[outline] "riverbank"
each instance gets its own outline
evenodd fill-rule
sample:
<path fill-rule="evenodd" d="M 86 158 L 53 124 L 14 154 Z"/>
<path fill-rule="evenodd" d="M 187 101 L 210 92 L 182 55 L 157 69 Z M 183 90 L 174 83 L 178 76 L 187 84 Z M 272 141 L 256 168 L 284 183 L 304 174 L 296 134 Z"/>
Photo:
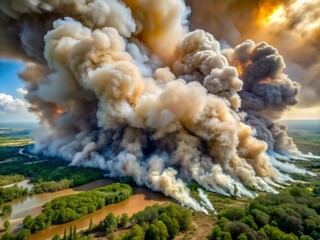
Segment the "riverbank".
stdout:
<path fill-rule="evenodd" d="M 147 189 L 139 187 L 134 187 L 134 194 L 128 199 L 120 203 L 112 204 L 85 216 L 77 220 L 64 224 L 58 225 L 54 225 L 40 232 L 34 234 L 30 236 L 29 240 L 50 239 L 57 233 L 62 235 L 65 228 L 67 229 L 75 225 L 78 230 L 84 229 L 88 227 L 91 217 L 94 224 L 99 223 L 107 214 L 111 212 L 116 215 L 126 213 L 130 216 L 144 209 L 145 207 L 150 206 L 156 203 L 163 203 L 171 200 L 160 193 L 155 193 Z M 57 197 L 64 196 L 90 190 L 110 184 L 116 181 L 109 179 L 100 179 L 81 186 L 60 191 L 51 193 L 44 193 L 13 200 L 2 205 L 0 205 L 0 210 L 5 205 L 12 205 L 12 211 L 11 215 L 0 218 L 0 226 L 2 226 L 5 220 L 9 220 L 11 224 L 8 231 L 12 233 L 17 233 L 22 227 L 22 220 L 28 215 L 34 217 L 41 214 L 42 208 L 43 205 Z M 3 235 L 3 231 L 0 235 Z"/>
<path fill-rule="evenodd" d="M 71 226 L 75 226 L 78 231 L 87 229 L 92 218 L 93 224 L 97 224 L 106 217 L 109 213 L 113 213 L 115 215 L 120 215 L 126 213 L 130 216 L 137 212 L 142 211 L 145 207 L 153 205 L 157 203 L 161 204 L 172 200 L 160 193 L 155 193 L 147 189 L 139 187 L 134 187 L 134 194 L 128 199 L 122 202 L 110 205 L 103 208 L 85 216 L 77 220 L 64 224 L 58 225 L 54 225 L 40 232 L 33 234 L 29 237 L 29 240 L 49 240 L 53 238 L 57 234 L 63 235 L 65 229 L 69 230 Z"/>

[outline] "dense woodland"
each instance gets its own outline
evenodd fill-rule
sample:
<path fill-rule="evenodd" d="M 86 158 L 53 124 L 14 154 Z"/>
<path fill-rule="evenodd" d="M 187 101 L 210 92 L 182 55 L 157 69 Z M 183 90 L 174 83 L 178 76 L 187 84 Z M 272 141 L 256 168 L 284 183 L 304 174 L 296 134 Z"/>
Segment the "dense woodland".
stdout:
<path fill-rule="evenodd" d="M 0 188 L 0 204 L 2 204 L 13 200 L 14 199 L 19 198 L 25 196 L 27 196 L 29 192 L 27 188 L 26 188 L 15 186 L 8 188 Z"/>
<path fill-rule="evenodd" d="M 20 158 L 22 156 L 19 154 L 19 150 L 22 148 L 18 146 L 0 146 L 0 162 L 6 161 L 7 160 L 16 158 Z M 0 138 L 0 144 L 1 142 L 1 136 Z"/>
<path fill-rule="evenodd" d="M 68 166 L 68 162 L 59 160 L 54 160 L 50 159 L 46 161 L 35 161 L 27 164 L 23 162 L 19 161 L 9 162 L 5 164 L 0 164 L 0 174 L 2 175 L 19 174 L 23 176 L 31 179 L 31 182 L 35 183 L 53 181 L 60 181 L 64 179 L 72 180 L 72 186 L 78 186 L 97 179 L 101 178 L 103 175 L 102 171 L 97 169 L 78 167 L 72 166 Z"/>
<path fill-rule="evenodd" d="M 41 181 L 34 184 L 32 189 L 33 193 L 37 194 L 47 192 L 54 192 L 70 188 L 73 184 L 73 180 L 63 179 L 59 181 Z"/>
<path fill-rule="evenodd" d="M 44 205 L 43 213 L 38 216 L 34 218 L 27 216 L 23 221 L 23 228 L 28 230 L 32 233 L 39 231 L 51 226 L 51 224 L 60 224 L 72 221 L 101 208 L 107 205 L 123 201 L 127 199 L 133 193 L 132 189 L 129 185 L 125 184 L 118 183 L 114 183 L 104 187 L 98 188 L 85 192 L 77 194 L 60 197 L 56 198 L 49 202 Z"/>
<path fill-rule="evenodd" d="M 3 186 L 19 182 L 24 180 L 24 177 L 21 175 L 17 175 L 17 174 L 15 175 L 0 175 L 0 186 Z"/>
<path fill-rule="evenodd" d="M 303 240 L 320 239 L 320 196 L 312 191 L 303 188 L 293 187 L 288 190 L 288 192 L 284 192 L 277 194 L 268 194 L 264 196 L 260 196 L 253 200 L 251 200 L 246 208 L 230 207 L 223 210 L 218 214 L 219 219 L 218 224 L 214 229 L 210 239 L 236 239 L 240 240 L 250 239 L 248 240 L 261 239 L 288 240 Z"/>
<path fill-rule="evenodd" d="M 0 188 L 0 204 L 8 202 L 21 197 L 26 196 L 29 194 L 37 194 L 47 192 L 53 192 L 81 185 L 103 177 L 102 171 L 97 169 L 67 166 L 67 162 L 51 160 L 44 162 L 37 162 L 29 164 L 25 164 L 16 161 L 3 164 L 0 164 L 0 180 L 7 181 L 17 181 L 24 178 L 24 176 L 30 178 L 34 185 L 33 190 L 29 191 L 26 188 L 15 186 L 7 188 Z M 6 175 L 9 177 L 1 178 L 1 175 L 14 174 L 16 175 Z"/>
<path fill-rule="evenodd" d="M 21 181 L 25 178 L 29 178 L 34 185 L 33 189 L 30 191 L 24 188 L 15 186 L 8 188 L 0 188 L 0 204 L 11 201 L 12 200 L 30 194 L 37 194 L 47 192 L 53 192 L 81 185 L 99 179 L 103 177 L 103 172 L 98 169 L 69 166 L 67 161 L 48 159 L 37 161 L 21 154 L 17 159 L 15 158 L 11 161 L 0 164 L 0 186 Z M 19 150 L 14 147 L 8 147 L 8 152 Z M 0 150 L 5 148 L 1 147 Z"/>
<path fill-rule="evenodd" d="M 93 225 L 91 221 L 87 230 L 82 233 L 77 233 L 74 228 L 70 228 L 69 232 L 65 231 L 63 236 L 56 235 L 52 240 L 82 240 L 91 239 L 97 237 L 107 237 L 107 239 L 132 240 L 132 239 L 139 240 L 160 240 L 173 239 L 179 232 L 188 230 L 190 228 L 192 219 L 192 212 L 189 210 L 177 204 L 169 203 L 170 204 L 160 205 L 157 204 L 146 208 L 142 211 L 134 214 L 130 219 L 127 214 L 123 214 L 120 216 L 116 216 L 110 212 L 98 225 Z M 114 233 L 122 230 L 126 232 L 116 237 Z"/>
<path fill-rule="evenodd" d="M 135 239 L 160 240 L 172 239 L 181 231 L 185 231 L 189 229 L 191 225 L 192 219 L 192 215 L 191 211 L 179 205 L 171 203 L 164 206 L 160 205 L 156 205 L 149 207 L 142 211 L 136 214 L 134 214 L 130 220 L 130 222 L 133 226 L 128 233 L 125 234 L 120 238 L 124 240 Z"/>

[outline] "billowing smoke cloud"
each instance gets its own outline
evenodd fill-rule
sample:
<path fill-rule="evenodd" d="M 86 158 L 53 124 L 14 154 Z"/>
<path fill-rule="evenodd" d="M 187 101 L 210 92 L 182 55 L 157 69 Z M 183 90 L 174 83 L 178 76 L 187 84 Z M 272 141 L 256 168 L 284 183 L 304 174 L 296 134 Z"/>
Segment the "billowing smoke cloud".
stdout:
<path fill-rule="evenodd" d="M 274 150 L 285 153 L 289 151 L 298 151 L 291 138 L 287 136 L 285 126 L 278 123 L 274 123 L 271 119 L 276 119 L 290 106 L 295 105 L 297 101 L 296 97 L 300 88 L 299 84 L 293 81 L 283 72 L 285 68 L 285 64 L 282 57 L 275 48 L 263 42 L 258 44 L 248 40 L 232 49 L 225 50 L 224 53 L 231 64 L 237 67 L 240 77 L 243 81 L 243 87 L 239 94 L 242 101 L 241 109 L 247 113 L 245 122 L 252 126 L 256 129 L 258 138 L 263 140 L 268 143 L 269 150 Z"/>
<path fill-rule="evenodd" d="M 42 127 L 36 134 L 35 150 L 51 156 L 60 156 L 74 164 L 105 169 L 107 177 L 131 177 L 136 183 L 161 192 L 176 199 L 183 204 L 200 211 L 214 210 L 204 193 L 199 189 L 201 203 L 195 202 L 185 184 L 192 179 L 208 190 L 222 194 L 255 197 L 253 190 L 276 192 L 272 187 L 292 179 L 278 170 L 286 171 L 274 157 L 271 162 L 267 150 L 282 153 L 291 150 L 297 151 L 285 134 L 285 130 L 272 122 L 272 113 L 281 113 L 288 106 L 295 104 L 299 86 L 288 78 L 283 72 L 285 66 L 282 58 L 274 48 L 263 43 L 246 42 L 236 48 L 221 52 L 219 42 L 209 33 L 199 30 L 188 32 L 186 19 L 188 12 L 182 0 L 138 0 L 118 1 L 114 0 L 76 1 L 10 1 L 1 1 L 2 19 L 12 27 L 6 37 L 15 35 L 26 56 L 34 59 L 19 76 L 27 83 L 27 93 L 25 97 L 31 104 L 30 109 L 39 116 Z"/>
<path fill-rule="evenodd" d="M 280 0 L 228 0 L 224 1 L 212 0 L 202 0 L 200 5 L 197 0 L 186 0 L 192 10 L 190 19 L 191 29 L 201 28 L 212 33 L 219 41 L 222 41 L 233 47 L 249 38 L 258 42 L 265 41 L 277 47 L 286 60 L 288 67 L 287 71 L 294 80 L 300 83 L 303 87 L 299 95 L 299 107 L 320 106 L 320 83 L 319 79 L 320 65 L 320 44 L 318 40 L 320 37 L 320 28 L 319 19 L 320 15 L 319 0 L 306 1 L 302 0 L 292 0 L 288 1 Z"/>

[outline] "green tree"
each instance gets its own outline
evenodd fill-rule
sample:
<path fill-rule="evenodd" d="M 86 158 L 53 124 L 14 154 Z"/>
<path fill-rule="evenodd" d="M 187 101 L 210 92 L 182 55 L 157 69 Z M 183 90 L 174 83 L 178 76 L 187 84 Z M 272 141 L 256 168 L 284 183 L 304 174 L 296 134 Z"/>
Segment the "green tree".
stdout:
<path fill-rule="evenodd" d="M 10 222 L 7 220 L 6 220 L 3 225 L 5 229 L 6 232 L 10 226 Z"/>
<path fill-rule="evenodd" d="M 27 240 L 29 238 L 30 234 L 31 234 L 29 229 L 22 229 L 15 237 L 14 239 L 17 240 Z"/>
<path fill-rule="evenodd" d="M 118 226 L 119 224 L 119 227 L 125 227 L 127 224 L 129 220 L 129 217 L 127 213 L 123 213 L 125 214 L 122 214 L 120 218 L 119 222 Z"/>
<path fill-rule="evenodd" d="M 29 215 L 28 216 L 24 218 L 23 223 L 23 228 L 28 229 L 31 231 L 34 227 L 35 221 L 34 223 L 34 219 Z"/>
<path fill-rule="evenodd" d="M 163 222 L 159 220 L 158 222 L 157 220 L 156 226 L 158 229 L 159 236 L 160 240 L 166 240 L 169 236 L 168 231 L 166 226 Z"/>
<path fill-rule="evenodd" d="M 313 238 L 308 235 L 301 235 L 299 239 L 302 240 L 313 240 Z"/>
<path fill-rule="evenodd" d="M 146 229 L 145 238 L 147 240 L 160 240 L 159 235 L 158 228 L 154 225 L 156 224 L 150 224 L 147 230 Z"/>
<path fill-rule="evenodd" d="M 1 240 L 15 240 L 13 238 L 15 237 L 10 234 L 11 233 L 6 232 L 1 238 Z"/>
<path fill-rule="evenodd" d="M 73 235 L 73 230 L 72 226 L 70 226 L 69 233 L 69 235 L 68 240 L 73 240 L 74 236 Z"/>
<path fill-rule="evenodd" d="M 136 224 L 136 226 L 135 224 L 131 230 L 130 230 L 128 234 L 126 234 L 123 238 L 123 240 L 144 240 L 145 238 L 145 233 L 143 229 L 140 225 Z"/>
<path fill-rule="evenodd" d="M 262 211 L 258 209 L 253 209 L 251 210 L 251 214 L 253 217 L 255 222 L 259 227 L 263 227 L 265 225 L 269 223 L 269 219 L 270 219 L 269 215 Z"/>
<path fill-rule="evenodd" d="M 169 236 L 167 229 L 165 225 L 162 221 L 157 221 L 156 224 L 150 224 L 149 227 L 146 232 L 145 237 L 146 240 L 166 240 Z"/>
<path fill-rule="evenodd" d="M 243 233 L 241 233 L 237 238 L 237 240 L 247 240 L 247 238 L 245 234 Z"/>
<path fill-rule="evenodd" d="M 113 213 L 109 213 L 102 222 L 102 227 L 104 228 L 105 232 L 107 235 L 114 232 L 117 226 L 117 223 L 116 218 Z"/>
<path fill-rule="evenodd" d="M 2 210 L 0 214 L 0 216 L 3 216 L 7 214 L 12 212 L 12 208 L 11 205 L 5 205 Z"/>
<path fill-rule="evenodd" d="M 224 217 L 232 221 L 237 220 L 239 220 L 245 216 L 245 210 L 241 208 L 237 207 L 228 207 L 220 212 L 218 216 L 221 218 L 222 217 Z"/>
<path fill-rule="evenodd" d="M 164 212 L 159 216 L 159 220 L 160 220 L 166 225 L 168 232 L 169 235 L 172 240 L 179 232 L 180 228 L 178 221 L 174 218 L 169 217 L 166 212 Z"/>
<path fill-rule="evenodd" d="M 256 230 L 258 229 L 258 227 L 253 218 L 251 215 L 248 215 L 244 217 L 240 220 L 243 224 L 244 223 L 248 225 L 252 228 Z"/>
<path fill-rule="evenodd" d="M 61 240 L 61 236 L 58 234 L 57 234 L 51 239 L 54 240 Z"/>
<path fill-rule="evenodd" d="M 93 221 L 91 217 L 89 224 L 89 231 L 92 230 L 93 225 Z"/>
<path fill-rule="evenodd" d="M 73 230 L 73 239 L 76 239 L 77 235 L 76 225 L 74 225 Z"/>
<path fill-rule="evenodd" d="M 63 240 L 67 240 L 67 231 L 65 227 L 64 231 Z"/>

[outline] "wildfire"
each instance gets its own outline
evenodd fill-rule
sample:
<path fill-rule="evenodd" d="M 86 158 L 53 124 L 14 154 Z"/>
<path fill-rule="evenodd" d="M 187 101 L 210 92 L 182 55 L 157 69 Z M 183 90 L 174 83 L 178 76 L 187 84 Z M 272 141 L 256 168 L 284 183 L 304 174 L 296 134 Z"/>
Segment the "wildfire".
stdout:
<path fill-rule="evenodd" d="M 234 66 L 237 70 L 238 74 L 238 76 L 242 77 L 240 76 L 243 74 L 244 70 L 245 69 L 249 66 L 248 65 L 252 63 L 252 61 L 248 61 L 248 62 L 242 64 L 238 62 L 230 62 L 230 65 Z"/>
<path fill-rule="evenodd" d="M 64 110 L 60 108 L 57 108 L 55 112 L 55 115 L 59 116 L 63 114 L 64 112 Z"/>
<path fill-rule="evenodd" d="M 273 81 L 273 79 L 271 78 L 266 78 L 262 80 L 258 83 L 261 84 L 266 84 L 274 82 Z"/>
<path fill-rule="evenodd" d="M 283 22 L 286 18 L 286 13 L 285 9 L 283 5 L 278 5 L 280 6 L 262 6 L 259 10 L 257 16 L 258 14 L 258 21 L 257 19 L 258 24 L 263 26 L 266 25 L 273 23 L 279 23 Z"/>

